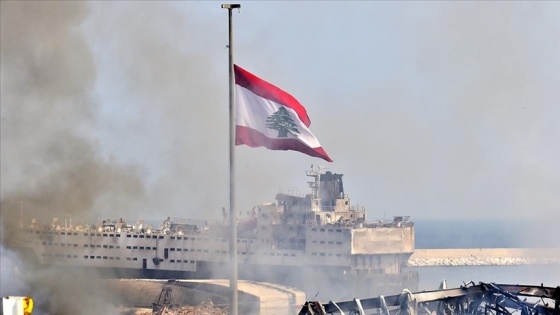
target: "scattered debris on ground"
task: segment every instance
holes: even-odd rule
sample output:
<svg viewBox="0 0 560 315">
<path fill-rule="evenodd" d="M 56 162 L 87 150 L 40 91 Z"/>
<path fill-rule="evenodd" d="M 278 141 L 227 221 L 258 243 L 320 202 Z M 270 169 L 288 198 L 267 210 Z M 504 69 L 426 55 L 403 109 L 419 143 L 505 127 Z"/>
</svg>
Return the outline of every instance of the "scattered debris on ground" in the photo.
<svg viewBox="0 0 560 315">
<path fill-rule="evenodd" d="M 220 308 L 215 306 L 210 302 L 206 302 L 202 304 L 197 306 L 181 306 L 173 308 L 169 308 L 165 307 L 158 312 L 157 315 L 227 315 L 228 312 Z M 152 309 L 146 308 L 122 308 L 120 314 L 123 315 L 151 315 L 155 314 Z"/>
</svg>

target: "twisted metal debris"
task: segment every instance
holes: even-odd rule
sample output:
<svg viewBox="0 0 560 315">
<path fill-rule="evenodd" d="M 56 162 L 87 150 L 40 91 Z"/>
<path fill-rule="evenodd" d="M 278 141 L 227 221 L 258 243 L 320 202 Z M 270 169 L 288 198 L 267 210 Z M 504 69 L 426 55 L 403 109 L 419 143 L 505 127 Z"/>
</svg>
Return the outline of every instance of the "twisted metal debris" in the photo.
<svg viewBox="0 0 560 315">
<path fill-rule="evenodd" d="M 560 315 L 560 286 L 555 288 L 541 286 L 498 284 L 481 282 L 477 285 L 471 282 L 459 288 L 417 292 L 413 293 L 405 289 L 398 295 L 365 299 L 357 299 L 336 303 L 332 301 L 325 304 L 315 301 L 306 302 L 298 315 L 325 315 L 329 314 L 356 315 L 376 314 L 385 315 L 423 315 L 427 314 L 446 315 L 464 314 L 491 315 L 508 315 L 517 312 L 522 315 Z"/>
</svg>

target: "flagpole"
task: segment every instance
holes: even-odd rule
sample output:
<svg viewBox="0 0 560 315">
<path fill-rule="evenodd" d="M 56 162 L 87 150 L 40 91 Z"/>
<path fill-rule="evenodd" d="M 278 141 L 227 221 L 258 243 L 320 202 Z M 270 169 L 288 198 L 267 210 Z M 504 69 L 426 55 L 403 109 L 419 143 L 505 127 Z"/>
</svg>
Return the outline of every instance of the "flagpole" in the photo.
<svg viewBox="0 0 560 315">
<path fill-rule="evenodd" d="M 242 6 L 239 4 L 222 4 L 220 8 L 228 9 L 229 39 L 229 123 L 229 185 L 230 191 L 229 195 L 230 199 L 229 202 L 230 210 L 229 214 L 230 218 L 230 240 L 229 244 L 230 262 L 230 266 L 231 270 L 230 275 L 231 305 L 231 315 L 238 315 L 238 299 L 237 282 L 238 278 L 237 247 L 237 227 L 235 207 L 235 174 L 234 170 L 235 128 L 235 102 L 233 48 L 232 9 L 238 9 Z"/>
</svg>

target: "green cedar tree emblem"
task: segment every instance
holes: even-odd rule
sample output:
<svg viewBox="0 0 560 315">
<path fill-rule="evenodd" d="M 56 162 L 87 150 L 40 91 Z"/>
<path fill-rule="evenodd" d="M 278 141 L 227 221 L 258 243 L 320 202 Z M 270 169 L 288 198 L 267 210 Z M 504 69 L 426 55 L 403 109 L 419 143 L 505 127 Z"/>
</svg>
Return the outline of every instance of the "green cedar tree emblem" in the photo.
<svg viewBox="0 0 560 315">
<path fill-rule="evenodd" d="M 292 135 L 296 135 L 300 133 L 294 121 L 291 117 L 289 113 L 284 106 L 281 106 L 278 111 L 267 117 L 266 123 L 266 127 L 270 129 L 278 130 L 278 138 L 286 138 L 289 131 Z"/>
</svg>

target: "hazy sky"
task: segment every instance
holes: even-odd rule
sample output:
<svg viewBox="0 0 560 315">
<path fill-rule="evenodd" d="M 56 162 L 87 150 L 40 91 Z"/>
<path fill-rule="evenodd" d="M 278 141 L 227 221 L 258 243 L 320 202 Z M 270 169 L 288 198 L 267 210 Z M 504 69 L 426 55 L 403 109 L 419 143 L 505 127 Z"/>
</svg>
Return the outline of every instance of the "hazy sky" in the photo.
<svg viewBox="0 0 560 315">
<path fill-rule="evenodd" d="M 413 219 L 456 218 L 550 217 L 560 221 L 560 2 L 523 2 L 519 1 L 469 2 L 345 2 L 243 2 L 240 12 L 234 11 L 234 56 L 236 64 L 292 94 L 306 107 L 312 122 L 311 129 L 334 162 L 330 163 L 295 152 L 236 147 L 236 158 L 238 210 L 245 212 L 258 203 L 273 201 L 278 190 L 308 193 L 305 172 L 313 163 L 344 174 L 345 188 L 353 204 L 366 205 L 369 219 L 409 214 Z M 99 216 L 157 219 L 168 217 L 217 218 L 228 203 L 228 11 L 220 8 L 221 2 L 102 2 L 2 4 L 2 198 L 42 206 L 41 196 L 50 198 L 48 209 L 82 207 Z"/>
</svg>

